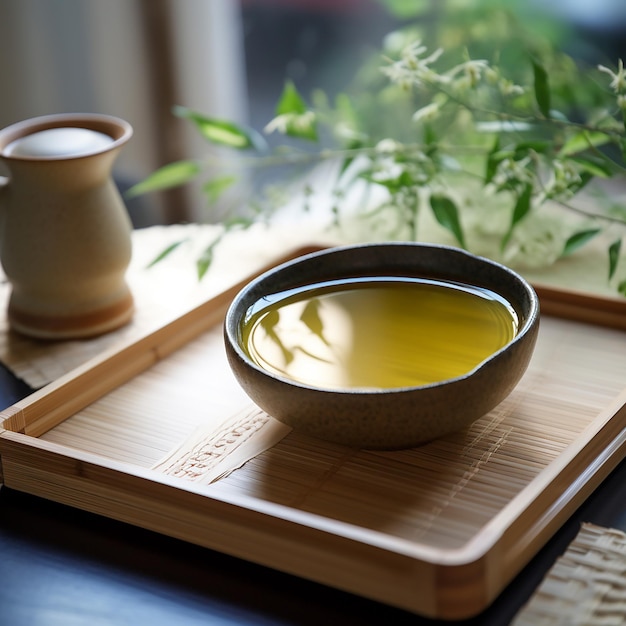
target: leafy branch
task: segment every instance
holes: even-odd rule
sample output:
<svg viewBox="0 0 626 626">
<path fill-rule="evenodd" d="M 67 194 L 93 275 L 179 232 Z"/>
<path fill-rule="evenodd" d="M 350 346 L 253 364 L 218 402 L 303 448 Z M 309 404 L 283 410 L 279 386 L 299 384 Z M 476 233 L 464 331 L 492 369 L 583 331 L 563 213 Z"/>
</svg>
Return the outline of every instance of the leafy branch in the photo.
<svg viewBox="0 0 626 626">
<path fill-rule="evenodd" d="M 563 54 L 543 47 L 541 56 L 532 51 L 510 72 L 502 65 L 503 50 L 492 51 L 491 58 L 472 58 L 467 47 L 460 50 L 429 49 L 420 39 L 411 38 L 384 51 L 382 65 L 361 94 L 339 93 L 333 100 L 319 90 L 308 103 L 292 82 L 287 80 L 265 134 L 279 133 L 290 141 L 271 150 L 262 133 L 230 121 L 212 118 L 183 107 L 175 107 L 175 114 L 191 123 L 208 143 L 223 150 L 200 159 L 182 160 L 162 167 L 130 190 L 130 196 L 171 188 L 208 175 L 202 188 L 210 205 L 239 181 L 231 165 L 256 171 L 283 165 L 313 168 L 324 161 L 336 164 L 337 175 L 329 183 L 334 201 L 331 213 L 339 220 L 348 191 L 356 185 L 385 192 L 383 200 L 363 212 L 363 220 L 390 209 L 407 235 L 417 240 L 420 207 L 427 205 L 435 222 L 452 236 L 459 246 L 468 247 L 470 215 L 477 205 L 459 200 L 468 182 L 478 186 L 486 207 L 475 221 L 501 223 L 499 249 L 504 259 L 514 264 L 533 236 L 549 240 L 552 248 L 545 263 L 570 255 L 604 232 L 613 240 L 607 249 L 607 281 L 618 278 L 626 226 L 626 211 L 592 210 L 572 202 L 602 182 L 625 174 L 626 73 L 621 59 L 615 67 L 580 68 Z M 262 219 L 269 219 L 280 203 L 251 202 L 245 207 L 239 206 L 223 220 L 223 231 L 198 259 L 198 275 L 202 277 L 210 265 L 214 249 L 228 230 L 247 227 Z M 578 219 L 561 224 L 558 232 L 533 231 L 527 226 L 555 205 Z M 314 192 L 305 182 L 302 203 L 309 202 Z M 175 242 L 153 262 L 166 258 L 182 242 Z M 616 291 L 626 296 L 626 280 L 617 281 Z M 388 125 L 398 125 L 393 133 Z"/>
</svg>

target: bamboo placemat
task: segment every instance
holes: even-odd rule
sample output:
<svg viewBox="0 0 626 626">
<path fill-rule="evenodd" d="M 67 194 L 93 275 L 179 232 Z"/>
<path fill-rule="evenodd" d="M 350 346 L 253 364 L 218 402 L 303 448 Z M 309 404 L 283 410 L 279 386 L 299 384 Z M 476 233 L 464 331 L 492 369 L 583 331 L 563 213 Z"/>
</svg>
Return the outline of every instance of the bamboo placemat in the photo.
<svg viewBox="0 0 626 626">
<path fill-rule="evenodd" d="M 556 562 L 530 600 L 512 622 L 512 626 L 621 626 L 626 623 L 626 533 L 615 529 L 605 528 L 590 524 L 583 524 L 578 534 L 561 557 Z"/>
</svg>

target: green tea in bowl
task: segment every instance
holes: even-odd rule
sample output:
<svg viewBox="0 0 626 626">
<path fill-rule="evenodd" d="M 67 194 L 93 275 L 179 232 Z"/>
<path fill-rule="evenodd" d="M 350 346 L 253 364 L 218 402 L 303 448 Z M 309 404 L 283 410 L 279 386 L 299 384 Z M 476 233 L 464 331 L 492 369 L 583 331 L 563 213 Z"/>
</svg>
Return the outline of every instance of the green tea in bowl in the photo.
<svg viewBox="0 0 626 626">
<path fill-rule="evenodd" d="M 489 289 L 440 280 L 375 276 L 328 281 L 268 295 L 250 308 L 241 328 L 243 348 L 254 363 L 270 372 L 305 384 L 336 389 L 359 388 L 364 389 L 409 387 L 439 382 L 466 374 L 510 341 L 518 330 L 518 317 L 513 307 L 502 297 Z"/>
<path fill-rule="evenodd" d="M 539 325 L 539 302 L 534 290 L 521 276 L 504 266 L 453 247 L 404 242 L 338 247 L 308 254 L 283 264 L 254 279 L 239 292 L 228 309 L 224 325 L 225 350 L 234 375 L 251 399 L 271 416 L 306 434 L 353 447 L 373 449 L 396 449 L 416 446 L 460 429 L 492 410 L 510 393 L 525 372 L 533 352 Z"/>
</svg>

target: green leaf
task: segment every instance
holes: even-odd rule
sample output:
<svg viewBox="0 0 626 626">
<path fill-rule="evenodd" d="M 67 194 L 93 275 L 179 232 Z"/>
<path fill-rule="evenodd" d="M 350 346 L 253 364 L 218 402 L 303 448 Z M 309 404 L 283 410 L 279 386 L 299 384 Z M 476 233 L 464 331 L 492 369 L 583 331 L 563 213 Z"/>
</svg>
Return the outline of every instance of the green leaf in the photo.
<svg viewBox="0 0 626 626">
<path fill-rule="evenodd" d="M 622 240 L 618 239 L 610 245 L 608 250 L 609 260 L 609 270 L 608 279 L 611 280 L 615 273 L 619 260 L 621 250 Z"/>
<path fill-rule="evenodd" d="M 463 231 L 459 219 L 458 209 L 454 201 L 448 197 L 440 194 L 433 194 L 430 198 L 430 205 L 437 222 L 452 233 L 460 245 L 465 248 L 465 243 Z"/>
<path fill-rule="evenodd" d="M 209 204 L 215 203 L 222 195 L 229 188 L 236 182 L 237 178 L 232 175 L 226 175 L 224 176 L 218 177 L 208 181 L 204 184 L 202 189 L 206 196 Z"/>
<path fill-rule="evenodd" d="M 550 118 L 551 114 L 551 103 L 549 83 L 548 78 L 548 74 L 544 67 L 538 62 L 534 60 L 532 61 L 534 77 L 534 92 L 538 107 L 541 112 L 546 118 Z"/>
<path fill-rule="evenodd" d="M 512 226 L 517 225 L 528 213 L 531 207 L 531 200 L 533 188 L 531 184 L 527 184 L 518 199 L 514 208 L 512 219 Z"/>
<path fill-rule="evenodd" d="M 214 255 L 214 248 L 217 242 L 214 242 L 208 246 L 196 260 L 196 267 L 198 280 L 202 280 L 202 279 L 210 267 L 213 261 Z"/>
<path fill-rule="evenodd" d="M 335 98 L 335 109 L 340 116 L 343 122 L 349 125 L 351 128 L 356 129 L 358 125 L 358 116 L 351 98 L 346 93 L 340 92 Z"/>
<path fill-rule="evenodd" d="M 307 111 L 307 106 L 304 100 L 296 88 L 293 82 L 288 80 L 285 84 L 277 105 L 275 112 L 277 116 L 288 114 L 294 114 L 301 115 Z"/>
<path fill-rule="evenodd" d="M 439 152 L 439 139 L 435 130 L 432 124 L 425 122 L 423 125 L 423 139 L 425 146 L 424 154 L 432 161 L 434 165 L 438 165 L 441 162 Z"/>
<path fill-rule="evenodd" d="M 527 215 L 531 208 L 532 192 L 533 188 L 531 184 L 527 184 L 517 199 L 513 212 L 510 226 L 501 243 L 501 249 L 504 249 L 508 243 L 517 224 Z"/>
<path fill-rule="evenodd" d="M 340 180 L 350 166 L 355 160 L 355 156 L 348 156 L 343 158 L 341 162 L 341 166 L 339 170 L 337 178 Z M 364 145 L 361 141 L 357 140 L 353 140 L 346 146 L 350 150 L 357 150 L 363 147 Z"/>
<path fill-rule="evenodd" d="M 588 242 L 601 232 L 601 229 L 597 228 L 595 229 L 589 229 L 576 232 L 567 239 L 561 256 L 568 256 Z"/>
<path fill-rule="evenodd" d="M 527 155 L 530 151 L 537 153 L 544 154 L 552 147 L 552 143 L 548 141 L 534 140 L 536 141 L 523 141 L 515 145 L 515 158 L 520 159 Z"/>
<path fill-rule="evenodd" d="M 432 124 L 424 123 L 423 126 L 423 133 L 424 143 L 429 147 L 436 146 L 438 142 L 438 138 L 435 130 Z"/>
<path fill-rule="evenodd" d="M 155 265 L 164 259 L 168 256 L 182 244 L 188 240 L 184 239 L 173 243 L 168 246 L 155 257 L 147 266 L 147 269 Z"/>
<path fill-rule="evenodd" d="M 252 129 L 244 127 L 228 120 L 224 120 L 208 117 L 194 111 L 180 106 L 174 107 L 174 113 L 179 117 L 190 120 L 203 137 L 211 143 L 236 149 L 253 149 L 263 150 L 267 147 L 265 141 L 260 134 Z"/>
<path fill-rule="evenodd" d="M 492 153 L 492 158 L 498 162 L 502 161 L 509 158 L 515 159 L 516 155 L 515 150 L 511 149 L 507 149 L 505 150 L 499 150 Z"/>
<path fill-rule="evenodd" d="M 597 132 L 581 131 L 569 138 L 565 143 L 559 152 L 559 156 L 568 156 L 573 155 L 591 148 L 598 147 L 606 144 L 611 141 L 610 137 L 605 133 Z"/>
<path fill-rule="evenodd" d="M 256 223 L 255 219 L 250 217 L 240 216 L 231 216 L 223 222 L 226 231 L 230 231 L 239 228 L 244 230 Z"/>
<path fill-rule="evenodd" d="M 594 176 L 601 178 L 609 178 L 613 175 L 613 171 L 610 162 L 600 157 L 582 157 L 578 156 L 576 157 L 570 157 L 570 161 L 577 163 L 579 167 Z"/>
<path fill-rule="evenodd" d="M 350 166 L 354 161 L 354 157 L 344 157 L 346 158 L 342 159 L 341 166 L 338 173 L 338 179 L 342 179 L 341 178 L 348 169 Z"/>
<path fill-rule="evenodd" d="M 135 197 L 150 192 L 159 191 L 179 186 L 190 181 L 199 174 L 201 170 L 200 166 L 196 161 L 188 160 L 182 160 L 165 165 L 152 173 L 142 181 L 133 186 L 125 193 L 125 197 L 130 198 Z"/>
<path fill-rule="evenodd" d="M 624 296 L 626 297 L 626 280 L 620 282 L 617 288 L 618 292 L 619 293 Z"/>
</svg>

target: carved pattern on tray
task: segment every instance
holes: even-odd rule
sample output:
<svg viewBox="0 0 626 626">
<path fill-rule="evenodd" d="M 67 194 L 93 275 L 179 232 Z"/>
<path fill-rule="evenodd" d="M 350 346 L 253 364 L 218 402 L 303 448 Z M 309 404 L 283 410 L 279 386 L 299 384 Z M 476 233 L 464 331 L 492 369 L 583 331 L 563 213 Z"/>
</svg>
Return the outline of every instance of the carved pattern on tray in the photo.
<svg viewBox="0 0 626 626">
<path fill-rule="evenodd" d="M 251 441 L 263 429 L 267 430 L 260 449 L 264 449 L 285 435 L 289 429 L 271 418 L 263 411 L 255 406 L 248 406 L 223 423 L 220 428 L 196 432 L 173 453 L 153 467 L 165 474 L 180 478 L 207 483 L 213 482 L 233 470 L 233 459 L 240 457 L 245 460 L 255 455 L 248 450 L 244 455 L 236 454 L 248 445 L 258 446 L 260 441 Z M 228 467 L 222 467 L 228 459 Z M 241 464 L 235 463 L 235 467 Z"/>
</svg>

